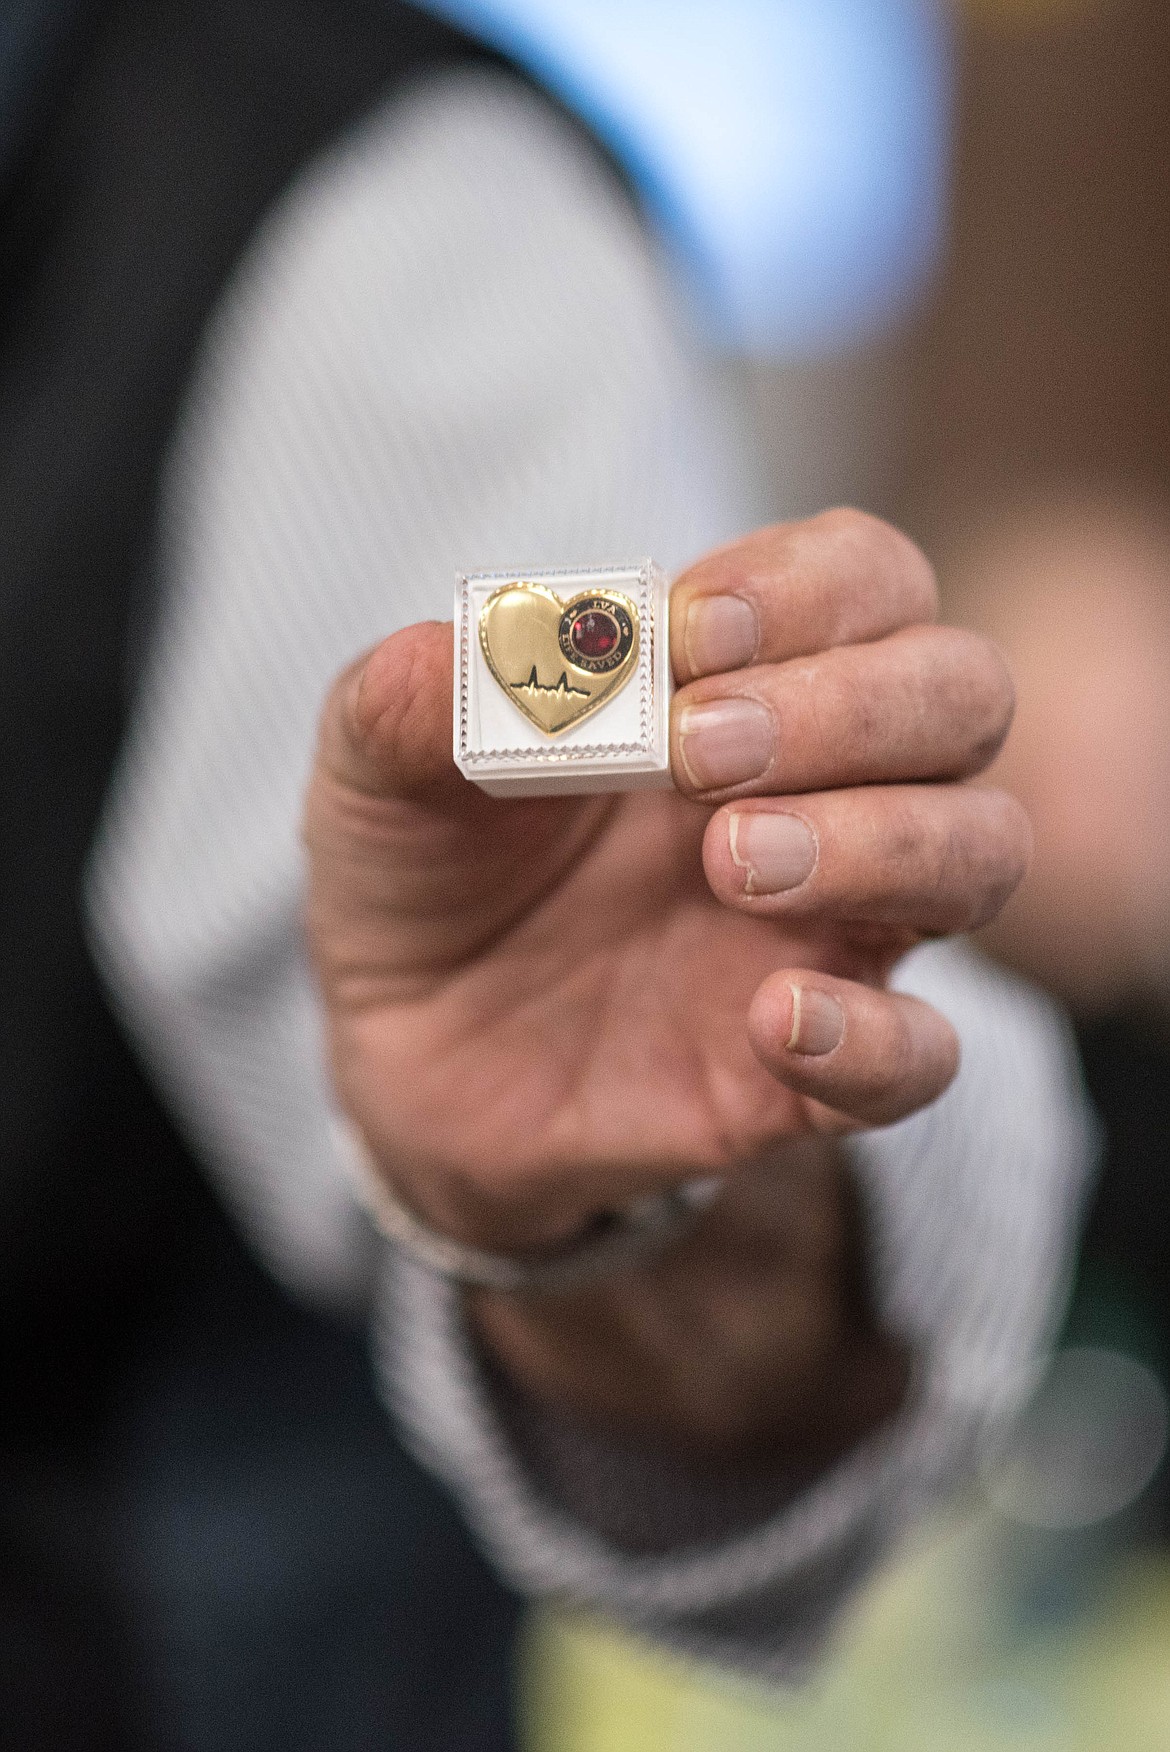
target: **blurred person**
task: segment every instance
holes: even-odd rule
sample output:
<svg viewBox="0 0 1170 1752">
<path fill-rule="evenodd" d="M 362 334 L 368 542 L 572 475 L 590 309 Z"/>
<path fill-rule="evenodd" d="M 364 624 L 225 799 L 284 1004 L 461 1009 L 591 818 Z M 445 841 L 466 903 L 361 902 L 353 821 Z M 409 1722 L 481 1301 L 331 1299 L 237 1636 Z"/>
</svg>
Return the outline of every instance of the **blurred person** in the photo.
<svg viewBox="0 0 1170 1752">
<path fill-rule="evenodd" d="M 1010 693 L 984 645 L 933 629 L 930 572 L 912 546 L 871 520 L 844 514 L 725 547 L 676 586 L 680 713 L 722 700 L 724 733 L 674 763 L 685 797 L 527 806 L 488 805 L 448 773 L 449 634 L 416 624 L 365 661 L 367 721 L 349 711 L 353 677 L 333 692 L 309 818 L 321 1008 L 302 943 L 303 858 L 296 838 L 320 701 L 336 671 L 386 634 L 442 609 L 456 562 L 653 550 L 675 568 L 742 528 L 740 463 L 628 194 L 580 129 L 493 56 L 408 9 L 120 4 L 79 9 L 44 67 L 6 175 L 5 576 L 12 617 L 7 688 L 11 1078 L 5 1336 L 11 1366 L 8 1715 L 26 1744 L 295 1744 L 499 1742 L 491 1662 L 509 1613 L 403 1457 L 365 1428 L 362 1395 L 326 1391 L 346 1345 L 263 1288 L 193 1190 L 191 1154 L 210 1171 L 273 1272 L 312 1303 L 379 1319 L 382 1388 L 508 1573 L 528 1589 L 586 1599 L 690 1650 L 776 1679 L 803 1672 L 846 1598 L 907 1521 L 1003 1430 L 1043 1349 L 1086 1160 L 1086 1129 L 1061 1024 L 1033 994 L 949 949 L 926 952 L 891 995 L 891 966 L 918 937 L 973 924 L 999 905 L 1023 860 L 1019 820 L 997 795 L 950 782 L 980 770 L 1006 730 Z M 705 1218 L 660 1256 L 569 1295 L 465 1295 L 376 1240 L 355 1196 L 348 1111 L 388 1177 L 438 1232 L 502 1252 L 571 1244 L 594 1215 L 662 1182 L 715 1170 L 730 1181 Z M 543 934 L 604 904 L 630 934 L 615 950 L 629 1162 L 586 1128 L 579 1160 L 553 1146 L 563 1059 L 592 1049 L 590 1005 L 564 1030 Z M 91 864 L 90 927 L 106 983 L 177 1133 L 112 1025 L 78 930 L 77 889 L 118 745 L 123 753 Z M 518 1114 L 465 1105 L 472 1076 L 507 1083 L 518 1065 L 549 1131 L 518 1138 Z M 510 949 L 528 944 L 552 1017 L 509 1030 Z M 392 1601 L 355 1592 L 345 1555 L 374 1527 Z M 786 820 L 769 860 L 730 835 L 732 815 Z M 751 721 L 786 718 L 778 753 L 736 770 Z M 804 812 L 819 833 L 820 861 L 783 894 Z M 273 1459 L 290 1424 L 307 1432 L 288 1503 Z M 363 1025 L 345 968 L 374 976 L 378 1001 Z M 359 792 L 394 859 L 363 851 Z M 426 974 L 430 1042 L 401 981 Z M 139 680 L 126 738 L 119 692 L 127 660 Z M 204 1440 L 206 1406 L 224 1396 L 231 1415 Z M 839 1150 L 823 1132 L 882 1124 Z M 384 1529 L 410 1506 L 404 1550 Z M 324 1071 L 329 1031 L 342 1107 Z"/>
</svg>

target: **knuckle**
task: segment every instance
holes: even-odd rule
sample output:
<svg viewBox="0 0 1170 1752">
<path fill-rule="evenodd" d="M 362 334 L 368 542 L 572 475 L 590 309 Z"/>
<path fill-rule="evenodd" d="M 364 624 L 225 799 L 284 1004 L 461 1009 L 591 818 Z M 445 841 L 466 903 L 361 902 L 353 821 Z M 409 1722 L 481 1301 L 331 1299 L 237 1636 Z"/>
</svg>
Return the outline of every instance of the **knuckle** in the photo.
<svg viewBox="0 0 1170 1752">
<path fill-rule="evenodd" d="M 913 888 L 932 930 L 968 931 L 984 923 L 998 911 L 1019 880 L 1011 836 L 1005 833 L 996 800 L 956 788 L 944 791 L 918 811 L 908 810 L 900 833 L 891 839 L 889 854 L 893 880 L 898 880 L 898 858 L 905 859 L 904 868 L 913 872 Z M 916 818 L 918 831 L 917 845 L 912 840 Z"/>
<path fill-rule="evenodd" d="M 872 1029 L 864 1100 L 865 1118 L 880 1123 L 903 1115 L 937 1097 L 948 1085 L 958 1068 L 958 1038 L 949 1022 L 930 1006 L 915 999 L 889 994 L 882 999 L 882 1016 Z"/>
<path fill-rule="evenodd" d="M 882 846 L 882 875 L 885 886 L 894 881 L 903 884 L 908 873 L 917 867 L 922 872 L 921 883 L 931 890 L 942 880 L 945 837 L 934 828 L 929 818 L 924 822 L 922 805 L 916 795 L 890 794 L 876 800 L 885 805 L 876 827 Z"/>
<path fill-rule="evenodd" d="M 372 790 L 403 796 L 429 794 L 448 783 L 456 773 L 450 752 L 449 707 L 451 684 L 451 647 L 449 630 L 436 623 L 420 623 L 390 636 L 368 655 L 356 686 L 351 686 L 346 725 L 350 747 Z"/>
<path fill-rule="evenodd" d="M 1016 699 L 1014 682 L 1005 657 L 993 642 L 979 634 L 969 633 L 968 638 L 972 668 L 982 698 L 988 738 L 997 750 L 1006 736 L 1014 715 Z"/>
<path fill-rule="evenodd" d="M 908 621 L 933 620 L 938 613 L 938 587 L 934 568 L 919 546 L 895 526 L 869 513 L 850 507 L 838 507 L 822 513 L 814 522 L 829 540 L 849 550 L 865 571 L 875 575 L 896 598 L 902 613 Z"/>
<path fill-rule="evenodd" d="M 953 1025 L 944 1017 L 940 1017 L 936 1037 L 933 1068 L 934 1074 L 935 1094 L 939 1094 L 948 1087 L 958 1073 L 961 1056 L 961 1045 L 959 1036 Z"/>
<path fill-rule="evenodd" d="M 802 711 L 802 726 L 810 748 L 820 760 L 830 760 L 838 750 L 851 750 L 863 760 L 888 743 L 890 736 L 890 700 L 876 684 L 871 654 L 867 647 L 857 652 L 842 653 L 842 661 L 821 667 L 811 663 L 805 672 L 793 678 L 802 685 L 798 698 Z"/>
<path fill-rule="evenodd" d="M 408 629 L 406 633 L 387 640 L 375 649 L 368 659 L 353 706 L 353 727 L 360 746 L 368 753 L 388 753 L 409 733 L 412 715 L 417 715 L 419 703 L 425 697 L 426 683 L 424 652 L 419 640 L 408 635 L 416 629 Z"/>
<path fill-rule="evenodd" d="M 939 613 L 939 590 L 937 576 L 933 564 L 919 546 L 900 531 L 892 530 L 896 540 L 908 597 L 917 608 L 919 619 L 932 622 Z"/>
<path fill-rule="evenodd" d="M 1000 912 L 1025 876 L 1031 860 L 1032 834 L 1029 818 L 1017 800 L 1004 791 L 988 791 L 980 794 L 982 817 L 977 829 L 980 883 L 973 899 L 972 916 L 966 928 L 973 929 L 987 923 Z"/>
<path fill-rule="evenodd" d="M 821 511 L 809 520 L 808 527 L 826 536 L 849 538 L 853 532 L 863 529 L 871 522 L 877 521 L 868 514 L 849 505 L 837 505 Z"/>
<path fill-rule="evenodd" d="M 359 730 L 356 714 L 356 700 L 365 661 L 362 657 L 335 675 L 322 700 L 318 720 L 318 746 L 327 749 L 340 738 L 356 741 Z"/>
<path fill-rule="evenodd" d="M 889 893 L 911 895 L 918 917 L 913 921 L 918 929 L 961 931 L 975 930 L 997 916 L 1026 874 L 1031 854 L 1031 829 L 1026 813 L 1015 799 L 1003 791 L 949 787 L 933 798 L 892 803 L 882 827 L 883 853 L 877 876 Z"/>
<path fill-rule="evenodd" d="M 387 710 L 392 708 L 396 699 L 396 691 L 392 685 L 394 669 L 392 649 L 387 641 L 369 653 L 360 674 L 356 691 L 352 696 L 350 718 L 352 731 L 359 746 L 368 747 L 384 723 Z"/>
<path fill-rule="evenodd" d="M 982 635 L 963 628 L 938 629 L 934 637 L 938 667 L 934 672 L 934 684 L 937 689 L 936 704 L 944 710 L 947 722 L 960 728 L 965 771 L 979 772 L 995 758 L 1008 734 L 1015 709 L 1015 686 L 1006 661 L 998 646 Z"/>
<path fill-rule="evenodd" d="M 888 535 L 896 533 L 891 526 L 872 514 L 847 504 L 826 509 L 811 520 L 811 526 L 830 539 L 871 550 L 882 547 Z"/>
</svg>

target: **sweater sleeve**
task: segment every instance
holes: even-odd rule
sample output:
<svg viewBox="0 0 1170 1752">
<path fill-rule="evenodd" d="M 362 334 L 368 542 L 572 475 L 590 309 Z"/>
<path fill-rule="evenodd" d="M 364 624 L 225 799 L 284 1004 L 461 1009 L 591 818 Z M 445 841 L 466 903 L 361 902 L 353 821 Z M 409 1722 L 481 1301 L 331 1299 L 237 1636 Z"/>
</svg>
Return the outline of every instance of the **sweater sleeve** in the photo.
<svg viewBox="0 0 1170 1752">
<path fill-rule="evenodd" d="M 274 1272 L 307 1296 L 373 1306 L 385 1393 L 413 1444 L 451 1483 L 500 1564 L 527 1588 L 594 1602 L 683 1645 L 763 1674 L 799 1671 L 855 1582 L 931 1493 L 954 1482 L 1010 1415 L 1039 1355 L 1056 1300 L 1089 1139 L 1067 1040 L 1048 1006 L 965 956 L 934 950 L 911 969 L 961 1026 L 965 1064 L 957 1085 L 929 1112 L 856 1144 L 885 1315 L 925 1359 L 913 1403 L 898 1422 L 794 1501 L 710 1501 L 696 1520 L 668 1468 L 509 1410 L 476 1359 L 453 1292 L 373 1239 L 350 1189 L 344 1142 L 325 1077 L 321 1019 L 299 931 L 304 876 L 297 827 L 320 703 L 332 675 L 358 651 L 413 620 L 446 615 L 456 569 L 603 561 L 651 551 L 671 568 L 747 524 L 743 466 L 634 213 L 576 137 L 534 97 L 499 74 L 464 73 L 418 87 L 310 166 L 254 239 L 212 323 L 169 460 L 158 554 L 160 599 L 134 721 L 91 863 L 89 906 L 96 953 L 127 1027 L 235 1212 Z M 615 1495 L 675 1532 L 655 1555 L 632 1556 L 613 1528 Z"/>
<path fill-rule="evenodd" d="M 696 1502 L 693 1487 L 669 1468 L 530 1414 L 517 1422 L 468 1345 L 453 1289 L 405 1259 L 387 1260 L 379 1349 L 386 1390 L 420 1451 L 458 1491 L 486 1544 L 521 1587 L 592 1604 L 700 1658 L 782 1682 L 803 1676 L 845 1605 L 906 1528 L 992 1458 L 1036 1380 L 1060 1309 L 1095 1138 L 1068 1029 L 1046 1000 L 961 947 L 936 945 L 909 958 L 897 983 L 936 1004 L 955 1022 L 963 1045 L 961 1073 L 939 1102 L 895 1126 L 855 1137 L 850 1146 L 869 1220 L 871 1267 L 878 1306 L 886 1326 L 911 1344 L 919 1366 L 906 1406 L 893 1422 L 794 1497 L 747 1492 L 732 1478 Z M 632 1554 L 615 1528 L 666 1528 L 653 1555 Z"/>
</svg>

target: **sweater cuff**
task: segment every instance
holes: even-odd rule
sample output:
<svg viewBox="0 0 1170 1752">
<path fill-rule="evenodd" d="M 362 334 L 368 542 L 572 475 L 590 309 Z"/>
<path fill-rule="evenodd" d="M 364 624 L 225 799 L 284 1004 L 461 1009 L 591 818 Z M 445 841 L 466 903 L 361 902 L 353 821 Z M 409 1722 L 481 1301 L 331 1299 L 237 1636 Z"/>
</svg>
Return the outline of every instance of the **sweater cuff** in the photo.
<svg viewBox="0 0 1170 1752">
<path fill-rule="evenodd" d="M 628 1450 L 529 1405 L 518 1418 L 510 1391 L 485 1367 L 465 1322 L 459 1290 L 389 1247 L 377 1329 L 379 1374 L 388 1403 L 418 1457 L 449 1484 L 482 1543 L 505 1575 L 523 1591 L 596 1609 L 700 1659 L 776 1681 L 797 1679 L 812 1662 L 838 1614 L 906 1521 L 918 1515 L 961 1468 L 976 1432 L 964 1409 L 933 1404 L 918 1391 L 899 1418 L 795 1495 L 784 1478 L 748 1484 L 732 1475 L 711 1481 L 703 1492 L 666 1457 Z M 674 1541 L 667 1550 L 632 1550 L 622 1527 L 638 1527 L 653 1541 L 655 1528 L 672 1527 Z"/>
<path fill-rule="evenodd" d="M 814 1659 L 841 1610 L 908 1524 L 965 1481 L 1000 1442 L 1037 1377 L 1059 1308 L 1094 1137 L 1066 1030 L 1046 1001 L 961 951 L 933 949 L 913 959 L 898 984 L 938 1003 L 959 1027 L 965 1063 L 954 1085 L 934 1106 L 898 1125 L 854 1139 L 850 1147 L 868 1213 L 875 1295 L 883 1322 L 921 1358 L 918 1376 L 898 1417 L 811 1482 L 796 1490 L 782 1477 L 749 1487 L 730 1473 L 707 1480 L 702 1493 L 663 1456 L 631 1452 L 530 1405 L 522 1409 L 477 1354 L 456 1288 L 388 1247 L 378 1322 L 378 1356 L 384 1392 L 418 1456 L 449 1483 L 483 1543 L 509 1578 L 527 1592 L 592 1607 L 703 1659 L 779 1682 L 798 1678 Z"/>
</svg>

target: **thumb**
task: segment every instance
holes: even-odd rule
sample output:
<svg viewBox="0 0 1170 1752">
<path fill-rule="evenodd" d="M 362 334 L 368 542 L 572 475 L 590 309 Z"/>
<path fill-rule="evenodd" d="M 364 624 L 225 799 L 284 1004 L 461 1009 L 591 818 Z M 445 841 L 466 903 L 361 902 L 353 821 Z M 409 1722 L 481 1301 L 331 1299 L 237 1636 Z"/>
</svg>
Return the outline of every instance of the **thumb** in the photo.
<svg viewBox="0 0 1170 1752">
<path fill-rule="evenodd" d="M 463 782 L 452 758 L 453 647 L 451 623 L 425 622 L 402 629 L 362 656 L 337 678 L 325 703 L 321 723 L 319 760 L 333 778 L 355 792 L 377 798 L 425 801 L 450 808 L 474 807 L 475 790 Z"/>
<path fill-rule="evenodd" d="M 556 879 L 599 802 L 593 798 L 500 800 L 489 798 L 460 775 L 452 755 L 453 644 L 451 624 L 421 623 L 394 634 L 341 673 L 327 697 L 306 808 L 304 835 L 309 855 L 309 930 L 319 970 L 333 988 L 332 974 L 352 990 L 389 992 L 401 977 L 426 979 L 451 971 L 524 911 Z"/>
</svg>

